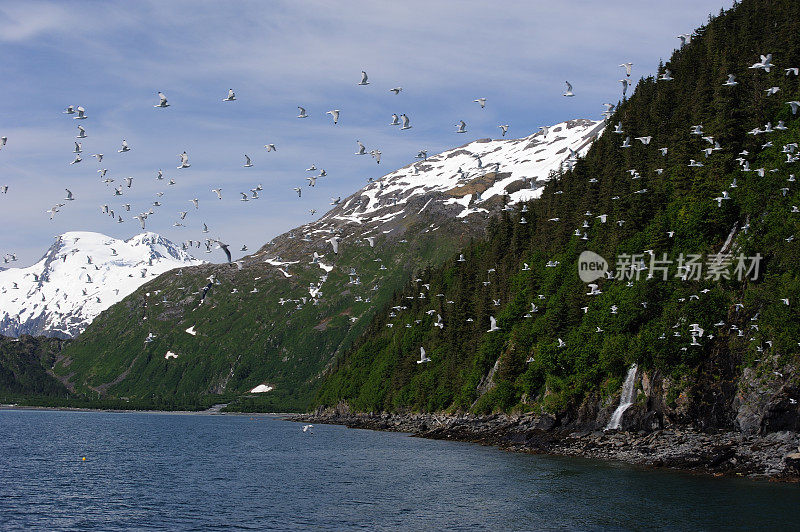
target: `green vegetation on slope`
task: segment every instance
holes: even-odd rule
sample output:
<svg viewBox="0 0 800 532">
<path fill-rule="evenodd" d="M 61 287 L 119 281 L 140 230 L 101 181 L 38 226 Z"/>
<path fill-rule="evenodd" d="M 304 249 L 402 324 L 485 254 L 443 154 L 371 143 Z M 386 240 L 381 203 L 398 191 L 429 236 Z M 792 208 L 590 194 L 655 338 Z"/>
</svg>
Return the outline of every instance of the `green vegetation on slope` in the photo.
<svg viewBox="0 0 800 532">
<path fill-rule="evenodd" d="M 0 401 L 11 402 L 25 396 L 66 397 L 68 393 L 66 387 L 54 377 L 47 373 L 47 369 L 52 367 L 64 344 L 63 340 L 53 338 L 35 337 L 24 335 L 17 339 L 0 336 Z"/>
<path fill-rule="evenodd" d="M 761 374 L 797 366 L 800 335 L 799 239 L 800 213 L 792 213 L 793 206 L 800 206 L 800 187 L 788 178 L 799 166 L 788 163 L 782 145 L 800 140 L 800 115 L 793 116 L 787 101 L 800 99 L 800 78 L 785 76 L 783 67 L 800 66 L 800 3 L 792 0 L 748 0 L 712 20 L 666 64 L 675 81 L 641 80 L 630 100 L 620 104 L 609 124 L 623 123 L 624 136 L 606 131 L 574 169 L 549 184 L 541 199 L 526 205 L 528 212 L 505 213 L 491 225 L 488 240 L 465 248 L 465 263 L 454 258 L 438 268 L 419 272 L 420 282 L 410 282 L 376 318 L 351 351 L 342 356 L 316 396 L 319 406 L 333 406 L 343 402 L 358 411 L 405 410 L 470 410 L 478 412 L 525 410 L 559 412 L 576 408 L 589 393 L 610 396 L 618 390 L 627 367 L 634 362 L 647 371 L 658 370 L 672 382 L 668 400 L 674 403 L 680 394 L 692 395 L 697 411 L 690 414 L 713 425 L 730 425 L 730 412 L 717 406 L 732 397 L 742 368 L 752 366 Z M 578 256 L 589 249 L 608 259 L 613 270 L 616 257 L 653 251 L 657 258 L 718 253 L 734 227 L 733 254 L 762 255 L 759 279 L 677 280 L 674 264 L 668 280 L 648 279 L 645 270 L 638 281 L 599 279 L 601 295 L 587 296 L 588 288 L 578 277 Z M 701 150 L 714 145 L 689 131 L 698 124 L 723 147 L 706 158 Z M 769 52 L 777 66 L 770 73 L 746 68 Z M 749 136 L 748 131 L 783 119 L 788 130 Z M 737 156 L 746 149 L 751 169 L 766 168 L 764 175 L 741 171 Z M 698 346 L 691 345 L 689 325 L 696 322 L 707 332 Z M 489 316 L 495 316 L 502 330 L 488 334 Z M 728 73 L 737 74 L 738 86 L 722 87 Z M 433 361 L 417 365 L 421 345 Z M 765 88 L 780 86 L 779 94 L 767 97 Z M 654 137 L 648 146 L 633 139 L 640 136 Z M 731 199 L 715 202 L 723 190 L 729 191 Z M 626 135 L 632 139 L 632 148 L 620 148 Z M 691 158 L 703 162 L 703 167 L 688 167 Z M 433 327 L 439 313 L 446 327 Z M 642 179 L 633 179 L 628 169 L 636 169 Z M 596 217 L 607 213 L 606 224 Z M 400 307 L 392 318 L 390 307 Z M 669 147 L 665 157 L 658 150 Z"/>
<path fill-rule="evenodd" d="M 343 244 L 337 257 L 322 238 L 317 251 L 326 255 L 320 262 L 335 266 L 324 283 L 318 304 L 313 304 L 308 287 L 326 273 L 319 265 L 312 265 L 308 250 L 286 253 L 282 260 L 300 262 L 283 267 L 292 277 L 286 278 L 275 266 L 263 263 L 263 256 L 239 269 L 231 265 L 208 265 L 169 272 L 148 283 L 126 299 L 99 315 L 86 331 L 67 348 L 55 371 L 73 383 L 79 392 L 109 400 L 115 398 L 139 403 L 197 405 L 213 402 L 230 403 L 229 410 L 264 411 L 300 411 L 309 407 L 324 370 L 339 350 L 349 347 L 358 338 L 373 316 L 404 283 L 419 264 L 441 262 L 455 250 L 453 235 L 440 231 L 383 247 L 381 238 L 375 248 L 362 244 Z M 247 392 L 262 383 L 274 387 L 272 391 L 256 395 Z M 357 270 L 361 284 L 350 284 L 349 267 Z M 212 274 L 215 280 L 201 305 L 202 292 Z M 409 228 L 408 234 L 424 234 L 421 228 Z M 164 358 L 169 350 L 178 358 Z M 196 336 L 185 332 L 193 326 Z M 151 333 L 152 342 L 144 342 Z"/>
</svg>

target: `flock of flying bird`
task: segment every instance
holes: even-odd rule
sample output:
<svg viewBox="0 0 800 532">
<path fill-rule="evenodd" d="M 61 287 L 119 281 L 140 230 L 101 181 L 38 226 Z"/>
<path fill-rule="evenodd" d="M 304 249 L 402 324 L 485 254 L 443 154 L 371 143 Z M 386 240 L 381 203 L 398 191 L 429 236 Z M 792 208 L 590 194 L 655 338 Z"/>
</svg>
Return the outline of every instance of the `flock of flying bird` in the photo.
<svg viewBox="0 0 800 532">
<path fill-rule="evenodd" d="M 120 198 L 133 187 L 134 177 L 126 177 L 119 180 L 109 175 L 109 169 L 102 166 L 105 156 L 102 152 L 90 155 L 97 160 L 99 167 L 97 171 L 103 184 L 110 187 L 115 182 L 120 183 L 113 187 L 113 198 Z M 230 263 L 231 257 L 227 244 L 223 246 L 221 240 L 209 237 L 202 239 L 188 240 L 183 243 L 184 251 L 191 247 L 200 248 L 204 242 L 207 254 L 211 252 L 211 245 L 215 243 L 224 250 Z M 83 162 L 83 140 L 89 137 L 82 122 L 77 125 L 78 131 L 74 141 L 73 160 L 68 164 L 73 165 Z M 138 221 L 144 231 L 148 217 L 156 214 L 156 209 L 162 206 L 161 199 L 166 193 L 160 190 L 147 209 L 130 218 Z M 67 187 L 64 198 L 45 211 L 51 221 L 69 203 L 77 199 L 74 193 Z M 82 121 L 90 118 L 83 106 L 70 105 L 62 112 L 75 120 Z M 326 169 L 318 169 L 314 163 L 305 171 L 318 173 L 309 175 L 305 179 L 308 187 L 315 187 L 317 180 L 327 176 Z M 412 129 L 410 118 L 404 113 L 399 115 L 393 112 L 390 126 L 399 126 L 400 131 Z M 354 155 L 371 155 L 379 165 L 382 153 L 378 147 L 369 151 L 360 140 L 356 140 L 358 148 Z M 126 221 L 120 211 L 106 204 L 102 204 L 101 209 L 102 214 L 107 215 L 120 224 Z M 245 192 L 239 192 L 241 202 L 246 202 L 258 199 L 263 186 L 259 184 Z M 178 155 L 179 161 L 178 170 L 183 170 L 191 167 L 187 150 Z M 159 102 L 152 107 L 159 109 L 165 109 L 171 106 L 167 97 L 163 92 L 158 91 Z M 165 179 L 163 170 L 159 169 L 156 174 L 156 181 L 167 181 L 167 186 L 177 185 L 175 178 Z M 185 227 L 184 223 L 189 211 L 178 211 L 178 218 L 172 226 L 176 227 Z M 338 125 L 341 111 L 333 108 L 324 114 L 331 116 L 334 125 Z M 126 139 L 122 139 L 117 153 L 126 154 L 132 150 Z M 224 103 L 238 101 L 234 89 L 229 89 L 226 97 L 221 99 Z M 362 71 L 358 86 L 371 85 L 367 73 Z M 467 133 L 467 125 L 462 119 L 456 126 L 456 133 Z M 310 116 L 304 107 L 298 106 L 298 119 L 306 119 Z M 254 166 L 252 159 L 248 154 L 244 154 L 244 168 L 250 168 Z M 267 153 L 277 151 L 276 143 L 264 144 Z M 216 195 L 217 199 L 221 200 L 223 191 L 222 186 L 210 190 Z M 198 211 L 200 199 L 196 197 L 187 200 Z M 299 199 L 303 195 L 303 186 L 292 187 Z M 123 203 L 120 209 L 127 213 L 131 212 L 132 207 L 130 203 Z M 481 97 L 473 101 L 485 109 L 486 98 Z M 395 95 L 399 95 L 404 89 L 398 86 L 388 90 Z M 8 194 L 9 185 L 1 185 L 0 194 Z M 8 139 L 4 135 L 0 140 L 0 150 L 6 145 Z M 501 124 L 502 137 L 506 135 L 509 125 Z M 339 205 L 340 198 L 331 198 L 331 205 Z M 427 152 L 423 148 L 416 157 L 424 157 Z M 209 233 L 207 225 L 203 223 L 203 233 Z M 317 212 L 314 208 L 308 211 L 313 217 Z M 239 251 L 248 251 L 245 243 Z"/>
<path fill-rule="evenodd" d="M 699 152 L 705 157 L 690 160 L 686 166 L 696 168 L 704 166 L 701 161 L 724 149 L 712 135 L 705 131 L 701 123 L 692 127 L 689 133 L 702 139 L 708 145 Z M 613 128 L 612 133 L 625 136 L 620 146 L 621 149 L 630 149 L 633 141 L 638 141 L 644 146 L 649 146 L 654 136 L 643 134 L 632 138 L 624 130 L 621 121 Z M 599 224 L 606 224 L 610 216 L 606 214 L 594 214 L 588 211 L 584 214 L 587 219 L 575 231 L 574 235 L 584 240 L 588 240 L 589 218 L 596 219 Z M 762 177 L 768 172 L 776 172 L 781 169 L 750 169 L 749 152 L 743 151 L 738 154 L 742 172 L 753 172 Z M 86 130 L 82 125 L 78 125 L 78 132 L 75 143 L 74 159 L 70 164 L 81 163 L 83 150 L 81 140 L 87 138 Z M 755 128 L 748 133 L 753 136 L 766 135 L 787 129 L 781 120 L 777 125 L 767 124 L 760 128 Z M 748 67 L 752 70 L 768 72 L 774 67 L 771 54 L 761 55 L 760 60 Z M 794 163 L 800 159 L 797 142 L 784 145 L 781 149 L 787 158 L 787 163 Z M 389 125 L 398 126 L 400 130 L 412 129 L 410 118 L 404 113 L 399 115 L 395 113 Z M 633 63 L 628 62 L 618 65 L 625 70 L 625 77 L 621 79 L 623 100 L 631 83 L 630 79 Z M 728 188 L 712 199 L 720 208 L 738 186 L 735 177 Z M 691 338 L 691 345 L 700 345 L 699 340 L 705 332 L 698 323 L 689 324 L 688 332 Z M 76 120 L 82 121 L 88 119 L 85 108 L 70 106 L 63 112 Z M 227 259 L 231 263 L 231 253 L 227 244 L 213 238 L 204 238 L 206 251 L 210 253 L 211 245 L 215 243 L 226 253 Z M 354 155 L 371 155 L 380 164 L 381 152 L 378 148 L 368 152 L 362 141 L 356 140 L 358 148 Z M 146 220 L 157 211 L 153 210 L 161 205 L 157 199 L 149 209 L 135 216 L 144 230 Z M 306 177 L 308 186 L 314 187 L 317 179 L 327 176 L 324 169 L 319 170 L 312 164 L 306 171 L 319 173 Z M 248 192 L 240 192 L 242 202 L 256 200 L 263 188 L 259 183 Z M 122 196 L 133 184 L 133 177 L 124 178 L 124 187 L 121 183 L 114 188 L 113 196 Z M 102 212 L 116 219 L 116 223 L 123 223 L 125 219 L 107 205 L 103 205 Z M 325 242 L 330 244 L 334 253 L 338 256 L 341 237 L 335 234 Z M 442 329 L 446 325 L 436 309 L 432 309 L 426 313 L 431 316 L 438 315 L 432 326 Z M 182 170 L 190 167 L 188 152 L 185 151 L 178 156 L 180 163 L 177 169 Z M 164 109 L 170 106 L 165 93 L 158 92 L 159 101 L 154 107 Z M 110 185 L 116 181 L 107 175 L 108 169 L 100 168 L 98 172 L 103 183 Z M 721 85 L 728 87 L 737 86 L 736 75 L 730 73 Z M 659 82 L 668 82 L 674 79 L 670 70 L 666 69 L 657 78 Z M 331 109 L 326 114 L 331 116 L 334 125 L 338 124 L 341 114 L 340 109 Z M 587 296 L 596 296 L 603 293 L 598 284 L 590 284 Z M 396 306 L 390 310 L 389 318 L 394 319 L 403 311 L 409 308 L 405 306 Z M 490 316 L 488 333 L 501 330 L 494 316 Z M 423 364 L 431 361 L 424 348 L 420 346 L 420 357 L 416 363 Z M 788 184 L 779 190 L 784 197 L 790 189 L 790 184 L 796 181 L 793 173 L 787 179 Z M 52 219 L 66 203 L 57 203 L 47 211 Z M 541 309 L 535 300 L 524 317 L 529 318 Z M 573 86 L 567 81 L 563 97 L 575 97 Z M 189 240 L 183 244 L 184 249 L 201 246 L 201 240 Z M 467 133 L 467 124 L 462 120 L 456 124 L 456 133 Z M 641 180 L 647 178 L 634 169 L 628 171 L 632 180 Z M 222 102 L 233 102 L 237 101 L 235 92 L 231 88 Z M 790 101 L 785 103 L 790 106 L 793 116 L 800 108 L 800 101 Z M 603 115 L 608 119 L 613 114 L 614 104 L 604 104 L 605 108 Z M 360 284 L 360 280 L 354 269 L 350 268 L 350 284 Z M 798 76 L 800 69 L 796 67 L 785 68 L 785 76 Z M 123 138 L 118 153 L 123 154 L 130 152 L 131 148 Z M 316 286 L 311 285 L 311 296 L 315 301 L 320 292 L 321 283 Z M 305 108 L 298 106 L 298 119 L 305 119 L 310 116 Z M 365 86 L 370 84 L 367 73 L 363 71 L 358 86 Z M 776 86 L 764 90 L 768 97 L 777 94 L 781 89 Z M 631 266 L 632 270 L 647 270 L 643 260 Z M 734 325 L 728 325 L 730 331 L 742 336 L 746 332 Z M 569 167 L 575 162 L 577 155 L 572 151 L 566 161 Z M 244 167 L 249 168 L 253 166 L 251 157 L 244 154 Z M 184 211 L 179 213 L 179 220 L 174 224 L 180 227 L 188 212 Z M 691 34 L 678 35 L 683 45 L 691 40 Z M 67 189 L 64 201 L 69 202 L 75 200 L 74 194 Z M 490 277 L 495 269 L 489 269 L 483 286 L 491 285 Z M 673 336 L 679 337 L 683 334 L 678 330 L 683 324 L 678 322 L 674 328 Z M 222 199 L 222 188 L 216 188 L 211 191 L 218 199 Z M 101 166 L 104 156 L 101 152 L 92 155 Z M 658 147 L 660 155 L 667 157 L 669 147 Z M 188 199 L 195 209 L 199 209 L 199 198 Z M 473 101 L 484 108 L 486 104 L 486 98 L 478 98 Z M 278 302 L 282 305 L 290 301 L 298 303 L 298 308 L 302 308 L 301 300 L 282 300 Z M 265 149 L 269 152 L 278 150 L 274 144 L 265 144 Z M 647 194 L 649 189 L 642 186 L 633 194 Z M 321 256 L 314 252 L 311 264 L 318 264 Z M 212 276 L 209 284 L 203 291 L 204 295 L 217 280 Z M 760 148 L 765 149 L 774 148 L 771 141 L 766 141 Z M 499 126 L 504 137 L 509 127 L 506 123 Z M 0 137 L 0 150 L 7 144 L 7 137 Z M 558 267 L 558 261 L 551 260 L 544 267 Z M 400 94 L 403 87 L 396 87 L 389 90 L 396 95 Z M 301 198 L 303 188 L 299 186 L 292 189 Z M 366 238 L 371 247 L 375 247 L 375 237 Z M 429 297 L 427 291 L 420 291 L 419 298 L 424 299 Z M 615 305 L 608 310 L 612 314 L 617 314 L 619 308 Z M 558 337 L 558 347 L 564 348 L 567 343 Z M 416 156 L 423 159 L 428 155 L 424 149 Z M 338 205 L 342 198 L 332 199 L 330 205 Z M 4 194 L 8 193 L 8 186 L 1 186 L 0 193 Z M 165 179 L 160 169 L 156 177 L 160 181 Z M 626 222 L 622 219 L 613 221 L 620 227 Z M 5 262 L 17 259 L 12 255 L 6 255 Z M 750 226 L 748 222 L 739 229 L 746 232 Z M 501 307 L 501 300 L 493 299 L 494 306 Z M 554 223 L 562 221 L 558 216 L 548 220 Z M 795 213 L 800 212 L 797 206 L 792 206 L 790 212 Z M 720 329 L 726 326 L 723 321 L 714 325 Z M 614 272 L 606 272 L 608 279 L 614 279 Z M 131 208 L 130 204 L 124 204 L 123 208 L 128 213 Z M 530 266 L 524 263 L 522 271 L 530 271 Z M 781 302 L 786 305 L 790 303 L 788 298 L 781 298 Z M 421 279 L 416 280 L 428 290 L 430 285 L 422 283 Z M 675 235 L 674 231 L 670 231 L 666 234 L 670 239 Z M 699 299 L 701 295 L 695 294 L 688 299 Z M 203 232 L 208 234 L 208 227 L 203 223 Z M 663 168 L 659 168 L 654 170 L 658 174 L 663 173 Z M 759 326 L 755 322 L 751 328 L 757 331 Z M 321 282 L 326 282 L 327 273 L 321 277 Z M 527 223 L 523 215 L 518 223 Z M 464 262 L 465 258 L 462 254 L 457 262 Z M 582 308 L 586 314 L 591 307 L 587 306 Z M 538 295 L 539 301 L 547 298 L 543 295 Z M 175 181 L 171 178 L 167 184 L 174 185 Z M 644 301 L 640 304 L 645 308 L 648 302 Z M 548 128 L 541 128 L 546 136 Z M 392 327 L 395 322 L 388 322 L 387 326 Z M 604 333 L 598 326 L 596 333 Z M 652 249 L 644 253 L 653 255 Z M 705 338 L 713 338 L 713 334 L 708 334 Z M 666 332 L 659 339 L 666 339 Z M 760 353 L 763 348 L 759 345 L 757 348 Z M 593 177 L 589 182 L 598 182 Z M 527 212 L 524 205 L 521 213 Z M 243 263 L 236 262 L 240 269 Z M 440 292 L 436 297 L 445 297 Z M 612 200 L 617 200 L 620 196 L 614 196 Z M 370 301 L 359 297 L 359 301 Z M 243 246 L 241 251 L 246 251 L 247 247 Z M 291 277 L 284 269 L 284 275 Z M 744 307 L 737 304 L 737 310 Z M 632 282 L 628 281 L 628 287 L 632 286 Z M 408 322 L 405 327 L 413 327 Z M 147 340 L 152 341 L 152 333 Z M 534 358 L 529 358 L 527 362 L 532 362 Z M 786 241 L 791 243 L 792 236 Z M 302 298 L 303 304 L 308 298 Z M 757 315 L 751 319 L 757 321 Z M 317 211 L 311 210 L 312 216 Z M 415 320 L 418 325 L 422 320 Z M 159 192 L 158 198 L 164 194 Z M 474 321 L 471 317 L 466 321 Z M 554 193 L 561 194 L 561 190 Z M 453 304 L 453 300 L 446 303 Z"/>
<path fill-rule="evenodd" d="M 699 323 L 688 324 L 685 316 L 673 325 L 672 330 L 663 332 L 657 339 L 663 341 L 669 337 L 684 338 L 687 333 L 690 344 L 679 349 L 686 351 L 693 346 L 701 346 L 700 338 L 713 339 L 714 333 L 706 333 Z M 722 321 L 713 324 L 718 335 L 731 334 L 754 343 L 756 352 L 760 354 L 764 352 L 765 347 L 754 333 L 759 332 L 758 313 L 749 318 L 749 328 Z M 724 149 L 714 137 L 705 132 L 702 123 L 691 127 L 688 133 L 699 137 L 708 144 L 700 152 L 707 158 Z M 649 269 L 643 257 L 624 266 L 630 272 L 605 272 L 605 279 L 639 279 L 639 273 Z M 753 172 L 761 178 L 768 173 L 780 172 L 781 168 L 763 168 L 751 169 L 748 157 L 756 155 L 744 150 L 737 154 L 741 172 Z M 588 241 L 589 218 L 595 217 L 600 225 L 608 222 L 609 214 L 594 214 L 587 210 L 583 223 L 575 229 L 574 236 Z M 780 153 L 785 155 L 787 164 L 800 162 L 800 152 L 797 142 L 790 142 L 780 147 Z M 748 221 L 740 227 L 734 227 L 712 267 L 722 268 L 723 254 L 728 252 L 733 237 L 738 230 L 747 233 L 750 225 Z M 768 124 L 746 132 L 753 136 L 767 135 L 789 129 L 780 120 L 777 125 Z M 768 72 L 774 67 L 771 54 L 766 54 L 747 68 L 752 70 Z M 712 199 L 720 209 L 725 201 L 731 199 L 730 194 L 739 186 L 735 177 L 728 188 Z M 541 311 L 545 295 L 540 293 L 522 318 L 532 318 L 534 314 Z M 785 198 L 796 181 L 795 174 L 789 174 L 784 185 L 774 192 Z M 621 150 L 631 148 L 631 137 L 627 136 L 621 123 L 615 125 L 614 134 L 626 135 L 620 146 Z M 711 290 L 706 288 L 686 298 L 679 298 L 680 304 L 699 299 Z M 420 346 L 419 358 L 415 363 L 422 364 L 433 362 L 424 347 Z M 594 297 L 603 293 L 598 283 L 591 283 L 585 296 Z M 434 327 L 444 328 L 445 324 L 441 315 L 434 307 L 426 313 L 437 316 Z M 489 329 L 485 332 L 493 333 L 501 330 L 494 315 L 489 317 Z M 406 305 L 394 306 L 388 317 L 392 319 L 398 318 L 401 311 L 409 309 Z M 785 77 L 797 77 L 800 73 L 800 67 L 784 68 Z M 731 87 L 738 85 L 735 74 L 729 74 L 722 86 Z M 684 265 L 679 274 L 682 279 L 690 279 L 692 274 L 691 267 Z M 644 135 L 633 138 L 645 146 L 649 145 L 654 136 Z M 666 69 L 657 80 L 667 82 L 674 80 L 670 71 Z M 768 97 L 780 93 L 781 87 L 773 86 L 764 90 Z M 800 101 L 788 101 L 792 114 L 796 115 L 800 107 Z M 699 168 L 704 166 L 699 157 L 688 162 L 687 167 Z M 635 169 L 628 169 L 631 179 L 638 180 L 645 178 Z M 760 146 L 760 150 L 777 149 L 772 141 L 767 140 Z M 787 215 L 800 213 L 800 207 L 792 205 L 787 208 Z M 789 297 L 778 297 L 776 303 L 787 306 L 791 303 Z M 494 268 L 489 268 L 483 287 L 489 286 Z M 614 316 L 621 311 L 618 305 L 613 305 L 606 311 Z M 568 344 L 561 338 L 557 338 L 556 348 L 564 348 Z M 613 104 L 606 104 L 605 115 L 608 119 L 613 109 Z M 631 72 L 632 63 L 622 63 L 628 77 Z M 571 84 L 567 83 L 566 97 L 574 96 Z M 669 151 L 668 147 L 659 147 L 660 155 L 666 157 Z M 559 262 L 551 259 L 544 267 L 557 267 Z M 649 191 L 643 186 L 632 194 L 645 194 Z M 526 224 L 524 206 L 518 223 Z M 426 291 L 420 291 L 418 298 L 427 299 L 429 295 Z M 655 257 L 654 250 L 647 250 L 641 255 Z M 745 308 L 743 303 L 737 303 L 734 308 L 738 312 Z M 532 271 L 528 263 L 523 263 L 521 271 Z M 501 300 L 492 298 L 494 307 L 501 307 Z M 424 288 L 429 289 L 430 284 L 424 284 L 420 278 L 415 280 Z M 601 334 L 606 333 L 601 327 L 597 326 L 594 333 Z M 582 307 L 584 314 L 590 313 L 591 305 Z M 629 83 L 622 79 L 623 85 L 623 97 Z M 614 222 L 621 227 L 626 221 L 620 218 Z M 684 44 L 691 36 L 680 35 L 681 40 Z M 676 231 L 667 231 L 667 238 L 673 238 Z M 561 222 L 561 218 L 555 217 L 548 220 L 554 223 Z M 772 348 L 773 340 L 766 340 L 764 344 Z M 648 272 L 647 279 L 654 279 L 654 272 Z M 795 237 L 791 235 L 784 240 L 791 243 Z M 647 308 L 648 301 L 641 301 L 642 308 Z M 779 371 L 772 371 L 777 377 L 784 377 Z M 665 169 L 658 168 L 654 171 L 660 175 Z M 633 287 L 633 280 L 626 282 L 628 288 Z M 535 362 L 532 356 L 527 358 L 526 363 Z M 387 327 L 393 327 L 396 322 L 388 321 Z M 466 261 L 462 253 L 457 262 Z M 446 294 L 440 293 L 435 296 L 443 299 Z M 411 323 L 405 323 L 406 328 L 414 327 Z M 620 196 L 614 196 L 611 200 L 619 200 Z M 414 323 L 418 325 L 423 321 L 418 319 Z M 447 300 L 447 304 L 454 304 L 453 300 Z M 467 322 L 473 322 L 474 318 L 467 318 Z M 589 182 L 598 182 L 594 177 Z M 554 194 L 562 194 L 561 189 Z"/>
</svg>

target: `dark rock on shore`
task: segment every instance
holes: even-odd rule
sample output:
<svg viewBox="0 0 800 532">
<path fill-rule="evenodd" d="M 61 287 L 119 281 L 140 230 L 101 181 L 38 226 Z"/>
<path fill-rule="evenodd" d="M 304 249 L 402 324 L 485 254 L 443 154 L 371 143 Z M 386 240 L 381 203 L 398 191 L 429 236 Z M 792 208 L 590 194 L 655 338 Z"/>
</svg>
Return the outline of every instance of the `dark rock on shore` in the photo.
<svg viewBox="0 0 800 532">
<path fill-rule="evenodd" d="M 667 429 L 659 428 L 662 422 L 653 411 L 633 413 L 632 419 L 639 419 L 631 425 L 645 424 L 655 430 L 615 431 L 594 430 L 576 418 L 569 425 L 550 415 L 516 415 L 430 414 L 352 413 L 345 406 L 292 417 L 297 421 L 345 425 L 349 427 L 410 433 L 415 436 L 434 439 L 464 441 L 495 446 L 512 451 L 586 457 L 607 460 L 615 460 L 649 467 L 678 469 L 718 475 L 734 475 L 790 481 L 800 480 L 800 434 L 784 430 L 771 432 L 762 435 L 723 430 L 702 431 L 691 426 L 672 425 Z"/>
</svg>

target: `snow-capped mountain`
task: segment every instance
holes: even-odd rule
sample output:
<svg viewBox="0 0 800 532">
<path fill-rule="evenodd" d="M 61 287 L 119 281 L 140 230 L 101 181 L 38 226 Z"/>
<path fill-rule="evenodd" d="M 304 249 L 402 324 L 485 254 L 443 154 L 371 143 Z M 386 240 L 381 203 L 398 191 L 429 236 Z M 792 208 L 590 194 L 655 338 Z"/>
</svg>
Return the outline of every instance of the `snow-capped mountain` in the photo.
<svg viewBox="0 0 800 532">
<path fill-rule="evenodd" d="M 125 301 L 106 310 L 84 333 L 68 356 L 81 359 L 81 365 L 70 365 L 71 380 L 77 387 L 99 385 L 94 376 L 102 365 L 110 392 L 128 397 L 150 395 L 154 387 L 189 390 L 193 393 L 221 393 L 226 390 L 275 395 L 285 393 L 295 401 L 294 392 L 307 393 L 307 384 L 319 379 L 329 365 L 366 330 L 373 318 L 418 269 L 448 260 L 472 238 L 483 236 L 493 215 L 511 203 L 540 196 L 544 182 L 584 153 L 603 129 L 603 123 L 575 119 L 522 139 L 485 139 L 424 158 L 375 180 L 345 199 L 333 198 L 331 210 L 320 218 L 277 237 L 254 253 L 231 264 L 208 264 L 186 269 L 182 278 L 165 274 L 131 294 Z M 167 359 L 170 365 L 191 368 L 192 380 L 163 382 L 156 376 Z M 150 352 L 149 364 L 162 364 L 159 369 L 131 372 L 132 354 Z M 219 349 L 218 338 L 230 329 L 222 323 L 231 315 L 224 309 L 236 309 L 236 334 L 229 334 L 225 350 Z M 159 306 L 146 304 L 156 292 Z M 117 334 L 121 323 L 128 328 L 124 337 Z"/>
<path fill-rule="evenodd" d="M 463 146 L 430 156 L 421 152 L 417 161 L 375 180 L 345 199 L 332 198 L 333 208 L 318 220 L 307 224 L 279 237 L 256 253 L 254 257 L 277 252 L 281 254 L 310 246 L 298 246 L 300 239 L 310 244 L 331 233 L 341 234 L 349 226 L 362 237 L 384 235 L 390 239 L 399 238 L 414 220 L 433 224 L 427 231 L 432 231 L 455 222 L 467 224 L 475 231 L 481 230 L 484 224 L 471 222 L 486 219 L 490 213 L 518 202 L 538 198 L 552 174 L 568 167 L 588 150 L 594 140 L 603 132 L 604 122 L 585 119 L 576 119 L 553 125 L 527 137 L 516 139 L 479 139 Z"/>
<path fill-rule="evenodd" d="M 174 268 L 204 263 L 182 250 L 180 246 L 157 234 L 143 233 L 126 240 L 115 239 L 99 233 L 89 232 L 68 232 L 59 236 L 40 261 L 28 268 L 13 268 L 0 272 L 0 335 L 15 336 L 23 334 L 54 336 L 66 338 L 76 336 L 102 311 L 124 298 L 150 279 Z"/>
</svg>

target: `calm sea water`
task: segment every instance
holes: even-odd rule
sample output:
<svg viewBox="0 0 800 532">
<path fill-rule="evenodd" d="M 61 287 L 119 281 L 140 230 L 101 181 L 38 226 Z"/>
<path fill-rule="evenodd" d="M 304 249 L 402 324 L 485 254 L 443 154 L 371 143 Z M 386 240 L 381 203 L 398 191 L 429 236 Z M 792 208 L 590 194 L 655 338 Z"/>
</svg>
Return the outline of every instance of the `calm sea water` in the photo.
<svg viewBox="0 0 800 532">
<path fill-rule="evenodd" d="M 7 529 L 183 530 L 232 529 L 426 529 L 653 529 L 786 529 L 800 526 L 800 487 L 793 485 L 710 478 L 583 460 L 516 454 L 471 444 L 425 440 L 401 434 L 348 429 L 336 426 L 315 426 L 313 434 L 302 432 L 300 425 L 267 417 L 0 410 L 0 527 Z"/>
</svg>

